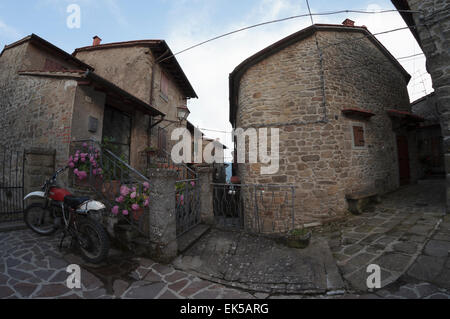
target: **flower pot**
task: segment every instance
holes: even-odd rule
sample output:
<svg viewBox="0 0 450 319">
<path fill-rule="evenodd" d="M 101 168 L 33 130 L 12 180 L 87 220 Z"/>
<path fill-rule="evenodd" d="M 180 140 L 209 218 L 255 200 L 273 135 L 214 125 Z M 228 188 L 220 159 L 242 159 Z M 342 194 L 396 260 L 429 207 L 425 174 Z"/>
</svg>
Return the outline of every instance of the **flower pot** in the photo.
<svg viewBox="0 0 450 319">
<path fill-rule="evenodd" d="M 150 150 L 152 151 L 147 151 L 147 155 L 150 157 L 156 157 L 158 155 L 158 151 L 156 150 Z"/>
<path fill-rule="evenodd" d="M 132 211 L 132 216 L 135 221 L 139 221 L 144 214 L 145 213 L 145 209 L 141 208 L 141 209 L 134 211 Z"/>
<path fill-rule="evenodd" d="M 113 181 L 105 182 L 102 185 L 102 193 L 105 197 L 106 198 L 111 200 L 115 200 L 116 196 L 118 195 L 120 190 L 121 182 L 117 180 L 111 180 Z"/>
<path fill-rule="evenodd" d="M 232 178 L 231 176 L 230 182 L 233 184 L 240 184 L 241 182 L 240 177 L 238 176 L 233 176 Z"/>
<path fill-rule="evenodd" d="M 289 234 L 287 238 L 286 239 L 286 245 L 291 248 L 302 249 L 308 247 L 312 236 L 312 232 L 310 231 L 304 231 L 299 233 Z"/>
</svg>

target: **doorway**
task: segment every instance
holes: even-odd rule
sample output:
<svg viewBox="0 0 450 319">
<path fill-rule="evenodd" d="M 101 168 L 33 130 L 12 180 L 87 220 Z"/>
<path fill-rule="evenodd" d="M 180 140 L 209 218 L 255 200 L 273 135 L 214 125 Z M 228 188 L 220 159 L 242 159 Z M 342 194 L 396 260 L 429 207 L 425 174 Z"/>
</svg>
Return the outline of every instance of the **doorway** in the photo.
<svg viewBox="0 0 450 319">
<path fill-rule="evenodd" d="M 132 119 L 130 115 L 122 111 L 106 105 L 104 113 L 103 130 L 103 141 L 104 147 L 128 163 L 130 163 L 131 127 L 132 129 Z"/>
<path fill-rule="evenodd" d="M 397 136 L 397 140 L 398 156 L 399 167 L 400 185 L 405 185 L 410 183 L 410 166 L 409 153 L 408 140 L 406 136 Z"/>
</svg>

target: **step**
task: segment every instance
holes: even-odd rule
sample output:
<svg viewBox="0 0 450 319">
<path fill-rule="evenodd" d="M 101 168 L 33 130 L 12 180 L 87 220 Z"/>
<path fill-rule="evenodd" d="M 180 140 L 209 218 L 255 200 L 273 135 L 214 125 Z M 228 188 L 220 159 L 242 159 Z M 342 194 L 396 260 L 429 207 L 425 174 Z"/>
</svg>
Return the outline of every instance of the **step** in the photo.
<svg viewBox="0 0 450 319">
<path fill-rule="evenodd" d="M 27 227 L 25 223 L 21 221 L 17 221 L 19 222 L 4 222 L 0 223 L 0 233 L 3 232 L 9 232 L 14 231 L 27 229 Z"/>
<path fill-rule="evenodd" d="M 178 238 L 178 250 L 179 254 L 181 254 L 188 250 L 191 246 L 195 244 L 202 236 L 208 232 L 211 228 L 209 225 L 200 224 L 188 232 Z"/>
</svg>

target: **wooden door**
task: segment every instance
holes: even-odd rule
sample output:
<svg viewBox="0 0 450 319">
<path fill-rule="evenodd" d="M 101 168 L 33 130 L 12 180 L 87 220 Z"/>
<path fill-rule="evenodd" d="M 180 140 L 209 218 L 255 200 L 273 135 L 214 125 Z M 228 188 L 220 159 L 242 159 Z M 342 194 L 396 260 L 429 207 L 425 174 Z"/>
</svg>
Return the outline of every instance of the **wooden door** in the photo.
<svg viewBox="0 0 450 319">
<path fill-rule="evenodd" d="M 410 182 L 410 170 L 409 155 L 408 140 L 406 136 L 398 136 L 397 138 L 398 154 L 399 170 L 400 180 L 400 184 L 402 185 L 409 184 Z"/>
</svg>

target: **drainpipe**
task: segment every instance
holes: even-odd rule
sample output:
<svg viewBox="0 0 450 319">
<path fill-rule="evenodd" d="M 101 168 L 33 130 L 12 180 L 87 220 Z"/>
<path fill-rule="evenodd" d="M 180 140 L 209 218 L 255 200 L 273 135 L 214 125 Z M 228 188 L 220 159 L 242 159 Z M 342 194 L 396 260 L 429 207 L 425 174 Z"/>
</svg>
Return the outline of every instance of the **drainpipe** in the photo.
<svg viewBox="0 0 450 319">
<path fill-rule="evenodd" d="M 150 103 L 149 103 L 152 107 L 154 104 L 154 92 L 155 70 L 156 60 L 154 60 L 151 71 L 152 72 L 151 79 L 150 98 Z M 150 117 L 150 119 L 148 131 L 148 141 L 147 146 L 150 147 L 152 143 L 151 141 L 152 135 L 153 121 L 153 117 Z"/>
</svg>

